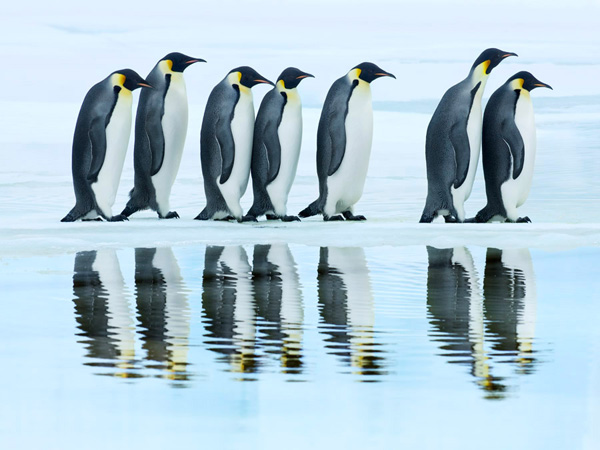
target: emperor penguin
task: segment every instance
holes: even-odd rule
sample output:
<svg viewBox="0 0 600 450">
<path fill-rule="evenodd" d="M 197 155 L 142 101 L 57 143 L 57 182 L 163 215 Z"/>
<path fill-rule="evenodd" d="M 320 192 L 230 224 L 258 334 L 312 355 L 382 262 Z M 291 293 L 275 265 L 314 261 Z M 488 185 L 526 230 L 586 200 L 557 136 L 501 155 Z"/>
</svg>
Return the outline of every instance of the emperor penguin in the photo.
<svg viewBox="0 0 600 450">
<path fill-rule="evenodd" d="M 199 58 L 194 58 L 175 52 L 166 55 L 156 64 L 146 79 L 155 89 L 142 91 L 138 105 L 135 126 L 134 161 L 134 187 L 130 193 L 130 199 L 121 214 L 126 217 L 138 211 L 150 208 L 158 213 L 159 219 L 179 218 L 177 212 L 169 210 L 169 199 L 171 190 L 180 165 L 188 125 L 188 106 L 186 88 L 183 71 L 192 64 L 206 61 Z"/>
<path fill-rule="evenodd" d="M 512 76 L 491 96 L 484 113 L 483 128 L 482 160 L 486 186 L 487 204 L 475 217 L 475 222 L 487 222 L 491 220 L 497 220 L 513 222 L 532 222 L 528 217 L 518 217 L 517 210 L 527 199 L 531 185 L 536 149 L 536 132 L 530 91 L 539 87 L 553 89 L 548 85 L 538 80 L 530 72 L 522 71 Z"/>
<path fill-rule="evenodd" d="M 256 221 L 257 217 L 266 214 L 268 219 L 280 219 L 284 221 L 298 221 L 299 217 L 286 215 L 287 199 L 296 174 L 302 138 L 302 109 L 297 87 L 303 79 L 315 76 L 290 66 L 281 73 L 274 88 L 266 94 L 261 103 L 256 119 L 252 152 L 251 170 L 254 198 L 253 204 L 243 221 Z"/>
<path fill-rule="evenodd" d="M 127 219 L 122 215 L 113 216 L 112 210 L 122 171 L 130 136 L 132 117 L 132 91 L 140 87 L 152 88 L 150 84 L 132 69 L 122 69 L 114 72 L 91 88 L 85 97 L 77 119 L 72 149 L 72 168 L 73 182 L 77 205 L 60 221 L 70 223 L 79 219 L 90 220 L 103 218 L 110 221 L 122 221 Z"/>
<path fill-rule="evenodd" d="M 335 81 L 327 94 L 319 122 L 317 134 L 317 171 L 319 182 L 319 198 L 298 214 L 303 218 L 322 213 L 324 220 L 366 220 L 363 215 L 353 215 L 353 205 L 361 198 L 366 178 L 372 142 L 373 118 L 370 83 L 377 78 L 384 76 L 396 77 L 372 63 L 364 62 L 354 67 L 344 76 Z"/>
<path fill-rule="evenodd" d="M 231 70 L 223 80 L 212 90 L 207 103 L 202 123 L 200 144 L 201 148 L 201 161 L 207 205 L 194 219 L 198 220 L 223 219 L 228 220 L 232 218 L 242 221 L 242 211 L 240 200 L 246 189 L 250 173 L 255 116 L 251 88 L 257 84 L 264 83 L 274 86 L 272 82 L 266 79 L 250 67 L 243 66 Z"/>
<path fill-rule="evenodd" d="M 463 222 L 465 218 L 464 203 L 470 195 L 478 162 L 481 143 L 481 130 L 482 124 L 481 99 L 489 74 L 501 61 L 510 56 L 518 56 L 514 53 L 507 52 L 494 48 L 484 50 L 473 64 L 468 76 L 464 80 L 447 90 L 436 109 L 428 126 L 426 136 L 426 158 L 428 189 L 426 203 L 420 221 L 422 223 L 430 223 L 439 215 L 444 216 L 446 222 Z"/>
</svg>

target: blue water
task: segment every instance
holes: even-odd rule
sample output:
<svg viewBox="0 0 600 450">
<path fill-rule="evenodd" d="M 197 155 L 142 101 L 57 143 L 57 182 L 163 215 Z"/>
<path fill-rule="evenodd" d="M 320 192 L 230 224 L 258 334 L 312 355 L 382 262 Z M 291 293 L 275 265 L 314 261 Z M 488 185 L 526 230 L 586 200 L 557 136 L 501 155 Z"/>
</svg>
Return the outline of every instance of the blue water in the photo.
<svg viewBox="0 0 600 450">
<path fill-rule="evenodd" d="M 2 398 L 0 429 L 2 448 L 163 448 L 170 446 L 233 448 L 305 448 L 310 445 L 337 448 L 472 448 L 477 442 L 489 448 L 596 448 L 600 415 L 600 332 L 597 326 L 600 248 L 592 247 L 553 252 L 537 249 L 398 247 L 317 247 L 275 244 L 271 245 L 100 249 L 67 254 L 1 259 L 0 279 L 3 290 L 0 315 Z"/>
</svg>

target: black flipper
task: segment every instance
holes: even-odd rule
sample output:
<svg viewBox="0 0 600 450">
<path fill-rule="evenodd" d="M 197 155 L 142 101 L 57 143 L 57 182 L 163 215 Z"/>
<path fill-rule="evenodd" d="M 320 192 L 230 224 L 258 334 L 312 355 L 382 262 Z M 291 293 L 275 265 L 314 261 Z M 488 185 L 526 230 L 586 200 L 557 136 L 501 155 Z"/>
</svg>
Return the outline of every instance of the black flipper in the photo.
<svg viewBox="0 0 600 450">
<path fill-rule="evenodd" d="M 88 134 L 91 144 L 92 160 L 89 172 L 87 176 L 88 181 L 93 182 L 97 181 L 98 175 L 104 163 L 106 152 L 106 140 L 105 121 L 98 117 L 97 119 L 93 120 Z"/>
<path fill-rule="evenodd" d="M 345 118 L 347 110 L 343 111 L 336 111 L 332 116 L 329 123 L 329 130 L 328 128 L 331 146 L 331 158 L 327 174 L 329 176 L 333 175 L 339 168 L 344 157 L 346 144 L 345 123 Z"/>
<path fill-rule="evenodd" d="M 524 164 L 524 158 L 525 154 L 524 147 L 524 142 L 515 122 L 512 120 L 504 120 L 502 124 L 502 137 L 510 152 L 513 160 L 513 179 L 518 178 L 522 171 Z"/>
<path fill-rule="evenodd" d="M 221 172 L 220 183 L 223 184 L 229 179 L 233 168 L 235 155 L 235 145 L 231 129 L 231 125 L 230 121 L 224 120 L 222 117 L 218 122 L 216 128 L 216 136 L 221 153 L 222 163 L 222 168 Z"/>
<path fill-rule="evenodd" d="M 152 159 L 151 172 L 151 177 L 157 174 L 161 168 L 164 160 L 165 148 L 165 144 L 161 121 L 161 115 L 159 110 L 149 112 L 146 118 L 145 129 L 149 142 L 151 150 Z"/>
<path fill-rule="evenodd" d="M 457 189 L 464 183 L 468 172 L 470 160 L 470 148 L 467 131 L 467 120 L 461 120 L 452 127 L 450 131 L 450 139 L 454 152 L 456 172 L 455 173 L 454 188 Z"/>
<path fill-rule="evenodd" d="M 267 125 L 263 134 L 264 142 L 267 152 L 268 163 L 267 184 L 271 183 L 277 176 L 279 172 L 281 163 L 281 148 L 277 130 L 278 124 L 274 121 L 270 121 Z"/>
</svg>

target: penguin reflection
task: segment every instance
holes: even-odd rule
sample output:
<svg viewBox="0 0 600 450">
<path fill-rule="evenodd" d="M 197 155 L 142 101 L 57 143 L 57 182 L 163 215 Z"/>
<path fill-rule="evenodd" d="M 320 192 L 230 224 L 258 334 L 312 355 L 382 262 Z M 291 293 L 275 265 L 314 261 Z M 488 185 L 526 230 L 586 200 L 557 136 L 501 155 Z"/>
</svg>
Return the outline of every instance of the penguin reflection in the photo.
<svg viewBox="0 0 600 450">
<path fill-rule="evenodd" d="M 341 357 L 344 362 L 350 365 L 358 375 L 383 375 L 381 350 L 376 349 L 373 332 L 374 320 L 374 306 L 369 273 L 363 248 L 321 247 L 318 271 L 318 290 L 320 313 L 325 325 L 322 332 L 330 336 L 327 340 L 327 347 L 333 351 L 331 353 Z"/>
<path fill-rule="evenodd" d="M 251 270 L 245 250 L 240 246 L 207 246 L 204 263 L 202 303 L 206 320 L 207 339 L 206 343 L 210 349 L 223 355 L 222 359 L 230 365 L 230 370 L 234 372 L 253 373 L 257 371 L 258 361 L 255 351 L 255 317 L 250 276 Z"/>
<path fill-rule="evenodd" d="M 273 353 L 280 355 L 280 362 L 284 373 L 297 374 L 302 373 L 302 355 L 301 350 L 303 315 L 302 297 L 296 265 L 291 252 L 287 244 L 274 244 L 270 245 L 255 245 L 253 257 L 253 284 L 256 302 L 257 315 L 269 322 L 261 331 L 267 344 L 274 347 Z"/>
<path fill-rule="evenodd" d="M 129 369 L 133 367 L 135 352 L 134 348 L 135 334 L 135 327 L 125 289 L 124 282 L 115 250 L 105 249 L 103 250 L 78 252 L 75 257 L 73 281 L 73 288 L 76 320 L 80 331 L 78 335 L 86 338 L 82 343 L 86 344 L 87 358 L 117 360 L 113 364 L 106 361 L 88 364 L 94 366 L 107 366 L 122 369 Z M 132 376 L 130 372 L 116 374 L 125 377 Z"/>
<path fill-rule="evenodd" d="M 157 368 L 166 369 L 167 373 L 166 378 L 174 380 L 185 380 L 189 378 L 187 371 L 187 359 L 189 344 L 190 325 L 188 299 L 185 293 L 179 266 L 171 248 L 135 248 L 135 273 L 136 299 L 138 318 L 141 326 L 142 346 L 147 353 L 147 360 L 160 363 Z"/>
<path fill-rule="evenodd" d="M 429 258 L 427 300 L 431 323 L 437 332 L 433 335 L 442 343 L 440 348 L 445 351 L 444 356 L 453 358 L 452 362 L 470 365 L 472 374 L 489 398 L 502 398 L 507 388 L 504 377 L 492 376 L 492 370 L 500 371 L 501 367 L 494 363 L 501 357 L 518 351 L 524 354 L 530 353 L 535 315 L 535 284 L 529 251 L 508 252 L 503 258 L 501 250 L 488 249 L 487 253 L 483 295 L 480 290 L 472 258 L 467 248 L 441 249 L 427 247 Z M 527 366 L 532 360 L 522 355 L 518 360 L 521 367 Z M 492 353 L 486 353 L 486 342 L 493 342 Z M 523 270 L 516 267 L 526 267 L 527 277 L 523 276 Z M 521 303 L 527 298 L 528 307 Z"/>
</svg>

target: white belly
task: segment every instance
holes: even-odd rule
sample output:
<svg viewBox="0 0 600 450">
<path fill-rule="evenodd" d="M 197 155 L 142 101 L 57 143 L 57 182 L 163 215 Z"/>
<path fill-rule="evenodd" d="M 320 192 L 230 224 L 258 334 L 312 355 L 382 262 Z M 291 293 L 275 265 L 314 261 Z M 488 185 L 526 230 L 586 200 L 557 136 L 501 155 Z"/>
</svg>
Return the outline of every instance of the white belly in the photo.
<svg viewBox="0 0 600 450">
<path fill-rule="evenodd" d="M 283 112 L 282 120 L 278 129 L 278 134 L 281 151 L 281 162 L 278 175 L 266 188 L 275 210 L 274 213 L 281 216 L 286 215 L 286 206 L 289 193 L 296 174 L 298 164 L 302 135 L 302 123 L 301 104 L 299 98 L 296 99 L 289 96 Z"/>
<path fill-rule="evenodd" d="M 324 211 L 326 215 L 331 216 L 351 209 L 354 204 L 361 198 L 367 173 L 372 144 L 373 124 L 373 118 L 370 85 L 362 80 L 354 90 L 349 101 L 348 112 L 345 123 L 346 139 L 346 145 L 344 157 L 338 170 L 326 180 L 328 192 Z"/>
<path fill-rule="evenodd" d="M 533 107 L 529 95 L 522 91 L 516 106 L 515 113 L 515 122 L 523 140 L 524 144 L 524 163 L 522 171 L 518 178 L 512 179 L 514 160 L 510 170 L 511 177 L 501 186 L 502 199 L 509 219 L 515 221 L 518 217 L 516 210 L 519 207 L 526 201 L 530 190 L 533 174 L 536 150 L 536 134 Z"/>
<path fill-rule="evenodd" d="M 131 92 L 124 89 L 119 93 L 118 99 L 109 122 L 105 130 L 106 134 L 106 148 L 105 159 L 98 175 L 98 180 L 91 185 L 95 195 L 97 204 L 105 216 L 112 217 L 112 209 L 119 184 L 130 137 L 132 118 L 132 97 Z"/>
<path fill-rule="evenodd" d="M 482 135 L 482 122 L 481 99 L 485 85 L 479 87 L 473 102 L 467 123 L 467 133 L 469 142 L 470 152 L 469 166 L 466 178 L 464 182 L 460 187 L 456 189 L 452 185 L 451 190 L 453 199 L 453 203 L 458 215 L 458 219 L 462 221 L 465 219 L 464 203 L 469 197 L 471 193 L 478 164 L 479 159 Z"/>
<path fill-rule="evenodd" d="M 242 215 L 242 209 L 240 204 L 240 200 L 244 193 L 247 187 L 250 171 L 251 156 L 254 124 L 254 111 L 252 95 L 250 90 L 246 93 L 243 87 L 240 92 L 240 96 L 234 112 L 234 117 L 231 123 L 231 127 L 233 138 L 235 145 L 235 154 L 232 172 L 228 180 L 223 184 L 219 183 L 219 178 L 217 178 L 217 183 L 230 211 L 235 218 L 241 219 Z"/>
<path fill-rule="evenodd" d="M 161 123 L 163 131 L 165 145 L 163 162 L 160 171 L 152 177 L 152 182 L 156 192 L 156 197 L 160 214 L 165 215 L 169 212 L 169 199 L 171 190 L 179 169 L 187 132 L 188 120 L 188 106 L 185 82 L 181 73 L 172 73 L 170 85 L 164 100 L 164 113 Z"/>
</svg>

